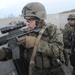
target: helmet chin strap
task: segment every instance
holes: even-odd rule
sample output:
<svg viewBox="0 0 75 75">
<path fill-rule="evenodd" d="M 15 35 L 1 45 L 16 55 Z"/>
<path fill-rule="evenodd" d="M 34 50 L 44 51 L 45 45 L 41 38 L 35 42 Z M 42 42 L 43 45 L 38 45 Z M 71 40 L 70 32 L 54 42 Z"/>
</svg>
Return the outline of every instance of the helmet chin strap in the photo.
<svg viewBox="0 0 75 75">
<path fill-rule="evenodd" d="M 44 20 L 40 20 L 36 21 L 36 23 L 37 27 L 41 27 L 46 26 L 46 24 Z"/>
</svg>

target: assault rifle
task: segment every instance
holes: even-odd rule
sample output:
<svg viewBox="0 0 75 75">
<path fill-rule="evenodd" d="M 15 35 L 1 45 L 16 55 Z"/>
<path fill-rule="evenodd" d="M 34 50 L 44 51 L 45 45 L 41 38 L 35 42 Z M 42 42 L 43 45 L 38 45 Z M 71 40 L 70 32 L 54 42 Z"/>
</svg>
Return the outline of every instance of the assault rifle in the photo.
<svg viewBox="0 0 75 75">
<path fill-rule="evenodd" d="M 14 39 L 18 39 L 18 38 L 28 34 L 31 33 L 37 33 L 42 29 L 40 28 L 39 28 L 31 30 L 28 31 L 27 29 L 25 30 L 26 29 L 20 30 L 21 28 L 26 26 L 26 24 L 22 24 L 24 23 L 20 24 L 16 24 L 15 26 L 10 26 L 4 27 L 0 29 L 2 34 L 7 33 L 9 34 L 2 37 L 0 37 L 0 46 L 5 44 L 9 42 L 7 41 Z"/>
<path fill-rule="evenodd" d="M 20 49 L 19 45 L 17 45 L 17 42 L 18 42 L 18 38 L 22 37 L 22 36 L 28 35 L 29 33 L 38 33 L 41 30 L 41 28 L 33 29 L 33 30 L 26 30 L 26 29 L 22 29 L 23 27 L 26 27 L 26 24 L 22 22 L 22 23 L 17 24 L 13 26 L 7 26 L 0 29 L 1 32 L 2 34 L 9 33 L 1 37 L 0 37 L 0 46 L 7 44 L 7 48 L 9 48 L 10 51 L 9 52 L 11 52 L 12 55 L 11 59 L 12 59 L 15 65 L 15 67 L 16 67 L 18 74 L 18 75 L 28 75 L 28 66 L 29 66 L 28 61 L 25 58 L 22 57 L 21 56 L 22 53 L 23 53 L 24 56 L 24 52 L 21 51 L 22 48 Z M 22 53 L 21 52 L 22 52 Z"/>
</svg>

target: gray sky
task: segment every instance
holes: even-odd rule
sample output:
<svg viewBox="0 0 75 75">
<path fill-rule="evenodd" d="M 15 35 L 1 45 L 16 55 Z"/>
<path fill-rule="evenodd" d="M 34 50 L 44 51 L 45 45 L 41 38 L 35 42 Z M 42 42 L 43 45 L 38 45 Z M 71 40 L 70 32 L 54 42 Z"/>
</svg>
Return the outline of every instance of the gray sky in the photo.
<svg viewBox="0 0 75 75">
<path fill-rule="evenodd" d="M 38 2 L 42 3 L 45 7 L 47 12 L 47 14 L 52 14 L 61 12 L 66 11 L 73 9 L 75 9 L 75 0 L 0 0 L 0 18 L 2 18 L 10 16 L 13 14 L 15 16 L 19 16 L 21 13 L 22 9 L 27 3 L 32 2 Z"/>
</svg>

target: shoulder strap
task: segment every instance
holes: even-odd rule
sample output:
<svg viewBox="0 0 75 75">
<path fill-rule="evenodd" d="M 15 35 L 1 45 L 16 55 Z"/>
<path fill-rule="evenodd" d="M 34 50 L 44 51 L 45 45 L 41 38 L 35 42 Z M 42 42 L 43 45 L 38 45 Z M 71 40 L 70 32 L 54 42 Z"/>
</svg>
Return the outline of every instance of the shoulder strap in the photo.
<svg viewBox="0 0 75 75">
<path fill-rule="evenodd" d="M 36 55 L 38 45 L 43 33 L 44 33 L 45 29 L 49 26 L 43 26 L 43 27 L 39 33 L 38 37 L 37 37 L 33 51 L 30 61 L 29 68 L 29 75 L 32 75 L 32 69 L 34 64 L 34 60 Z"/>
</svg>

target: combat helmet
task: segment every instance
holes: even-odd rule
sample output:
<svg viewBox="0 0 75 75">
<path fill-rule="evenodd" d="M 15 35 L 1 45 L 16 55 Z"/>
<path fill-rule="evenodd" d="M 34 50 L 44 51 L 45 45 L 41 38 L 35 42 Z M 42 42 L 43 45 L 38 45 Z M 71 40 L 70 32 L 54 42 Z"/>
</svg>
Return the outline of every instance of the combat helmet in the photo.
<svg viewBox="0 0 75 75">
<path fill-rule="evenodd" d="M 38 2 L 32 2 L 30 3 L 29 3 L 23 7 L 22 14 L 24 17 L 29 16 L 37 17 L 38 18 L 43 20 L 46 19 L 46 11 L 44 5 Z"/>
<path fill-rule="evenodd" d="M 71 14 L 69 15 L 67 20 L 75 20 L 75 14 Z"/>
</svg>

